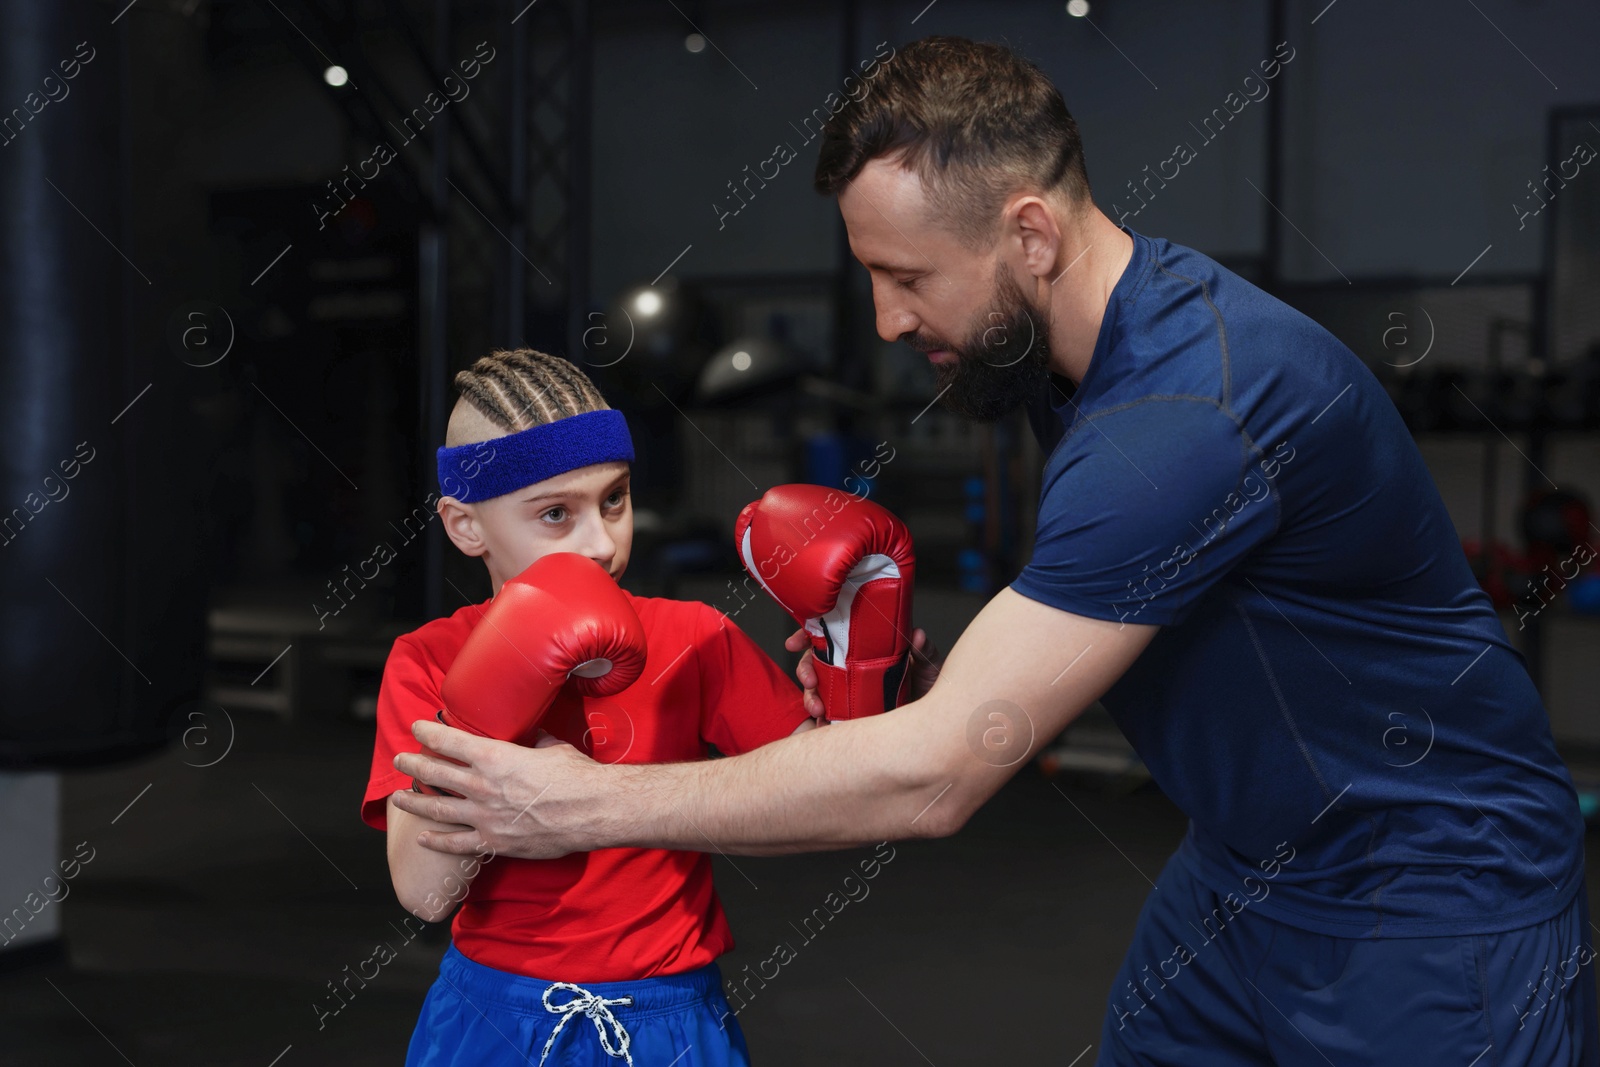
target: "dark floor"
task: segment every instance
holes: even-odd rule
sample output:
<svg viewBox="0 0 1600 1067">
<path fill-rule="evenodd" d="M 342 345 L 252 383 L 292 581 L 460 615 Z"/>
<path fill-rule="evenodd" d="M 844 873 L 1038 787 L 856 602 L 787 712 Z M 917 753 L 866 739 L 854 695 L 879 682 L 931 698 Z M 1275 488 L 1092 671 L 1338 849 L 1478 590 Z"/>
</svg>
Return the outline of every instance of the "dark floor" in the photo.
<svg viewBox="0 0 1600 1067">
<path fill-rule="evenodd" d="M 287 726 L 261 717 L 236 717 L 238 735 L 230 753 L 213 767 L 182 747 L 141 763 L 66 777 L 63 837 L 67 850 L 86 840 L 97 850 L 61 906 L 70 962 L 0 974 L 0 1065 L 283 1066 L 401 1064 L 419 1006 L 447 940 L 444 926 L 412 942 L 320 1030 L 316 1003 L 329 1004 L 328 985 L 369 957 L 378 940 L 402 943 L 394 925 L 404 916 L 388 885 L 383 838 L 360 822 L 356 811 L 370 760 L 370 728 L 335 724 Z M 785 940 L 798 954 L 739 1013 L 759 1067 L 826 1064 L 1068 1064 L 1097 1040 L 1106 994 L 1142 899 L 1185 825 L 1175 809 L 1153 790 L 1119 797 L 1079 787 L 1062 792 L 1028 767 L 960 834 L 948 841 L 899 843 L 863 898 L 848 904 L 807 942 L 795 929 L 870 851 L 718 862 L 717 879 L 741 947 L 721 961 L 726 975 L 741 976 Z"/>
</svg>

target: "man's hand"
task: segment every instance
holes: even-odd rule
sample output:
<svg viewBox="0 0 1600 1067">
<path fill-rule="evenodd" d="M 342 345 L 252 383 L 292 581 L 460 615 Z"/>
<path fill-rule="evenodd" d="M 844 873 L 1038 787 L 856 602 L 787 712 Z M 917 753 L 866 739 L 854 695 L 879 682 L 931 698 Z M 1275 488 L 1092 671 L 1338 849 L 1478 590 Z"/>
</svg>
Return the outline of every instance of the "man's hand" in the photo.
<svg viewBox="0 0 1600 1067">
<path fill-rule="evenodd" d="M 946 656 L 931 641 L 923 629 L 917 628 L 912 631 L 910 657 L 905 692 L 906 703 L 920 699 L 927 694 L 938 677 Z M 796 667 L 796 676 L 803 688 L 805 710 L 820 724 L 826 721 L 822 702 L 816 691 L 817 678 L 810 636 L 802 626 L 785 640 L 785 648 L 790 652 L 806 651 Z"/>
<path fill-rule="evenodd" d="M 878 714 L 904 704 L 915 561 L 910 532 L 895 515 L 874 502 L 812 484 L 777 485 L 742 510 L 735 525 L 735 542 L 746 572 L 809 633 L 814 655 L 810 662 L 829 721 L 844 721 Z"/>
<path fill-rule="evenodd" d="M 459 764 L 417 753 L 401 753 L 393 760 L 397 769 L 431 785 L 459 793 L 459 797 L 427 795 L 408 790 L 396 791 L 391 798 L 399 809 L 437 822 L 462 824 L 469 828 L 453 832 L 426 831 L 418 835 L 419 844 L 434 851 L 459 855 L 481 854 L 484 845 L 498 855 L 530 859 L 555 858 L 590 846 L 558 831 L 556 821 L 569 790 L 556 788 L 580 780 L 599 766 L 572 746 L 541 732 L 534 748 L 481 737 L 423 718 L 412 725 L 413 736 L 434 753 L 456 760 Z"/>
<path fill-rule="evenodd" d="M 630 686 L 643 673 L 647 653 L 645 632 L 626 595 L 602 566 L 577 553 L 550 552 L 504 583 L 458 653 L 442 682 L 440 721 L 479 736 L 527 745 L 534 742 L 539 721 L 552 713 L 563 691 L 587 695 L 610 695 Z M 431 783 L 413 783 L 419 793 L 433 790 Z M 604 666 L 598 674 L 588 668 Z"/>
<path fill-rule="evenodd" d="M 910 658 L 905 696 L 907 703 L 924 698 L 938 679 L 945 660 L 945 654 L 934 645 L 924 629 L 918 628 L 912 631 Z"/>
</svg>

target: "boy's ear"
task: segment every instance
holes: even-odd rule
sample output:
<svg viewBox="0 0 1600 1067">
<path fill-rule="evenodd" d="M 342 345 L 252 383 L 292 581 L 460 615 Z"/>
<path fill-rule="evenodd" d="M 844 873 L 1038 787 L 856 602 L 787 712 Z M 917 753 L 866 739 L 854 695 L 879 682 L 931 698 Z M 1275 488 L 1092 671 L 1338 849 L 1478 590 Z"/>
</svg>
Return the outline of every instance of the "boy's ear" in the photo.
<svg viewBox="0 0 1600 1067">
<path fill-rule="evenodd" d="M 438 501 L 437 508 L 445 533 L 458 550 L 466 555 L 475 557 L 485 554 L 487 547 L 481 536 L 475 516 L 468 506 L 451 497 L 443 497 Z"/>
</svg>

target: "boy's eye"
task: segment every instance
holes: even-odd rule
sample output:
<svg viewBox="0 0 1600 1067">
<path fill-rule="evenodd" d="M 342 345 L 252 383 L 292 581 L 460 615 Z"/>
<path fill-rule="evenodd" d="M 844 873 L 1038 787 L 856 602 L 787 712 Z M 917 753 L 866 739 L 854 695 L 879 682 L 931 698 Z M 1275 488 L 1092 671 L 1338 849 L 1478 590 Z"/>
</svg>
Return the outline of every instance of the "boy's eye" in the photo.
<svg viewBox="0 0 1600 1067">
<path fill-rule="evenodd" d="M 543 513 L 542 518 L 552 523 L 559 523 L 565 520 L 567 516 L 567 509 L 561 506 L 557 506 L 549 509 Z"/>
<path fill-rule="evenodd" d="M 626 500 L 628 495 L 628 490 L 622 489 L 611 494 L 606 501 L 606 506 L 610 508 L 620 507 Z"/>
</svg>

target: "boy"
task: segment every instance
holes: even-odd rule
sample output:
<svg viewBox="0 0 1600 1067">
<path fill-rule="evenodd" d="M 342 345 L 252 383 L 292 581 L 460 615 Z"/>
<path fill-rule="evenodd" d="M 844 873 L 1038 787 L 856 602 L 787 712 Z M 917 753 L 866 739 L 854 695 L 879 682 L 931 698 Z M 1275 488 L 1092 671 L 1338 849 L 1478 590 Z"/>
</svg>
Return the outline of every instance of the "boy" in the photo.
<svg viewBox="0 0 1600 1067">
<path fill-rule="evenodd" d="M 377 741 L 361 817 L 387 834 L 390 870 L 400 903 L 424 921 L 441 921 L 460 902 L 438 980 L 428 994 L 408 1052 L 407 1067 L 507 1063 L 597 1064 L 642 1061 L 679 1066 L 748 1064 L 744 1038 L 723 994 L 715 958 L 732 947 L 732 936 L 712 885 L 710 857 L 698 852 L 619 848 L 543 861 L 459 858 L 420 847 L 419 832 L 463 829 L 402 811 L 386 798 L 412 781 L 392 766 L 396 753 L 419 751 L 409 727 L 442 709 L 441 682 L 486 606 L 469 605 L 397 639 L 386 666 L 378 703 Z M 452 413 L 439 463 L 442 497 L 437 506 L 447 535 L 462 552 L 485 560 L 494 593 L 535 561 L 555 551 L 582 554 L 619 579 L 629 560 L 633 530 L 628 478 L 633 454 L 625 423 L 582 373 L 565 360 L 523 348 L 496 352 L 455 377 L 461 396 Z M 540 722 L 541 728 L 604 762 L 648 763 L 704 758 L 708 741 L 724 754 L 740 753 L 813 726 L 796 685 L 722 614 L 703 604 L 626 596 L 645 629 L 648 653 L 642 677 L 615 696 L 570 698 Z"/>
</svg>

